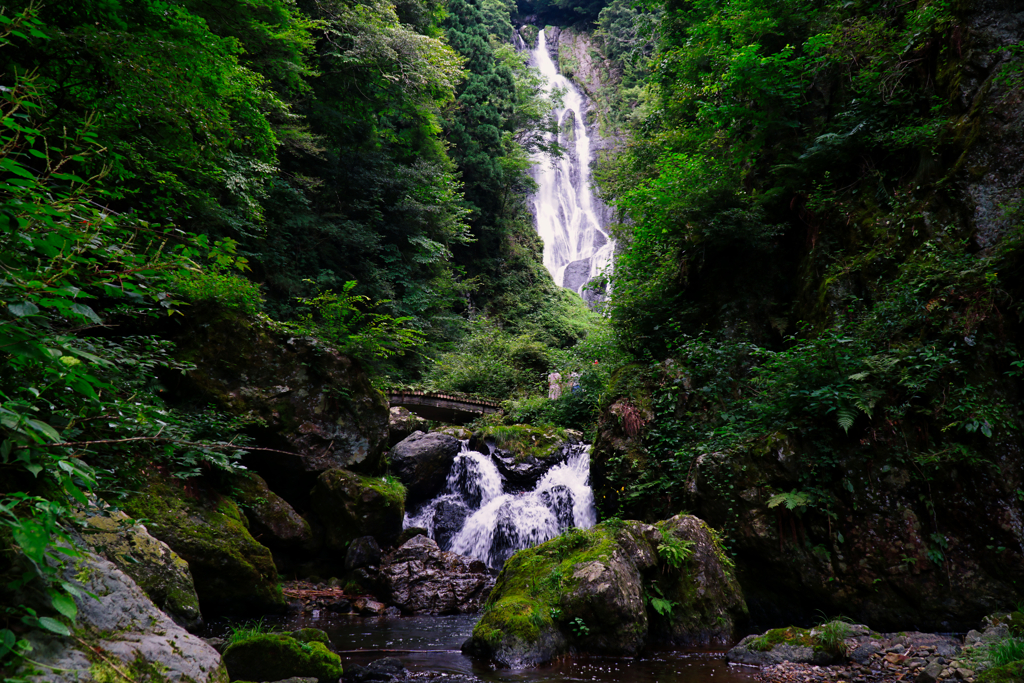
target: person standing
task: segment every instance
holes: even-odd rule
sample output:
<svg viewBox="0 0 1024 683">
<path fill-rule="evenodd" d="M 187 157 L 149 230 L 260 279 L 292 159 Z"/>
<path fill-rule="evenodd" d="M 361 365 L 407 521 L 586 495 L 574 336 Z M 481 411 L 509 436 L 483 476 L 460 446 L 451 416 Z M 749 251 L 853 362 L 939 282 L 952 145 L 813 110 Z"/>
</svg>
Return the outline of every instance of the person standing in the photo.
<svg viewBox="0 0 1024 683">
<path fill-rule="evenodd" d="M 562 390 L 561 383 L 561 375 L 556 370 L 548 375 L 549 389 L 549 394 L 548 396 L 550 400 L 555 400 L 559 398 Z"/>
</svg>

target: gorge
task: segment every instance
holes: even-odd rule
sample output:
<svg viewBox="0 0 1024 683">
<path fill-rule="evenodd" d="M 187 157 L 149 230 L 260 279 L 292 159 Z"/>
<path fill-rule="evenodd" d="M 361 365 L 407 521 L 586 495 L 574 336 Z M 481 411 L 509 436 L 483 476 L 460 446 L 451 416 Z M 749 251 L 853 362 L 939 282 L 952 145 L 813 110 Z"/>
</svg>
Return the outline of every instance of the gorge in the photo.
<svg viewBox="0 0 1024 683">
<path fill-rule="evenodd" d="M 1024 336 L 1024 16 L 1015 0 L 691 1 L 443 0 L 91 0 L 50 4 L 10 0 L 0 10 L 0 678 L 27 683 L 312 683 L 415 680 L 832 683 L 1006 683 L 1024 679 L 1024 364 L 1019 355 Z"/>
</svg>

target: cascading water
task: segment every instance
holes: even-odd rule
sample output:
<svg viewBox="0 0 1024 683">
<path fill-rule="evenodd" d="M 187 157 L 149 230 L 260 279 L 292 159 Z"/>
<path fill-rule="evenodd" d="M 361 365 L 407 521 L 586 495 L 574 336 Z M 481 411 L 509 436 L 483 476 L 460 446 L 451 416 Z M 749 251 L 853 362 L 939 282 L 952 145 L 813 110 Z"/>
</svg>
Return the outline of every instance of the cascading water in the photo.
<svg viewBox="0 0 1024 683">
<path fill-rule="evenodd" d="M 589 483 L 589 445 L 575 445 L 566 447 L 563 459 L 549 469 L 527 490 L 511 485 L 499 471 L 493 456 L 469 450 L 464 442 L 462 452 L 455 457 L 444 491 L 412 516 L 406 515 L 405 527 L 424 527 L 443 549 L 481 560 L 491 567 L 498 568 L 516 551 L 549 540 L 570 527 L 589 528 L 597 522 L 593 496 Z"/>
<path fill-rule="evenodd" d="M 535 153 L 533 174 L 539 188 L 532 199 L 537 229 L 544 243 L 544 263 L 557 284 L 573 290 L 589 299 L 582 290 L 584 286 L 603 271 L 610 263 L 614 245 L 599 217 L 598 204 L 592 192 L 590 166 L 592 159 L 591 138 L 584 121 L 589 100 L 574 84 L 559 73 L 549 53 L 545 31 L 541 29 L 529 63 L 537 68 L 546 81 L 545 92 L 550 93 L 557 89 L 563 92 L 562 106 L 553 110 L 558 122 L 558 141 L 565 153 L 558 159 L 543 153 Z"/>
</svg>

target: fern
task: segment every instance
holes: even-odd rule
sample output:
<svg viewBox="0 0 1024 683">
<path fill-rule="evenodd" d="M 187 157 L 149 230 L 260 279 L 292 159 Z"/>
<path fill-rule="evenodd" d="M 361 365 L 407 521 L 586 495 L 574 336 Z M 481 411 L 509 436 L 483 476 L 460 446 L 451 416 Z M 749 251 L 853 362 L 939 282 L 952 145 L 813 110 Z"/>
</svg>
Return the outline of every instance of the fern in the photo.
<svg viewBox="0 0 1024 683">
<path fill-rule="evenodd" d="M 770 498 L 767 504 L 769 508 L 774 508 L 784 503 L 788 510 L 793 510 L 797 508 L 803 508 L 815 502 L 815 496 L 807 492 L 799 492 L 795 490 L 788 493 L 780 493 L 775 495 Z"/>
<path fill-rule="evenodd" d="M 857 411 L 855 406 L 844 404 L 837 409 L 837 421 L 839 426 L 848 434 L 849 429 L 853 426 L 857 415 Z"/>
</svg>

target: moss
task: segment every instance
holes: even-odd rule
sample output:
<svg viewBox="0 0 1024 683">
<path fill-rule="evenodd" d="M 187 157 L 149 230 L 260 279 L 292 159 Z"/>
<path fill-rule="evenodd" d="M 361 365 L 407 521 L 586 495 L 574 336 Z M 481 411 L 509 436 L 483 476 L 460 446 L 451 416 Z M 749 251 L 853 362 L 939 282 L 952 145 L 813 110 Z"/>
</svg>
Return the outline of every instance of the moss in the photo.
<svg viewBox="0 0 1024 683">
<path fill-rule="evenodd" d="M 329 646 L 330 642 L 328 635 L 323 631 L 319 629 L 306 627 L 295 631 L 289 635 L 294 639 L 304 643 L 319 642 Z"/>
<path fill-rule="evenodd" d="M 544 459 L 557 453 L 558 448 L 569 441 L 567 432 L 563 429 L 551 426 L 545 427 L 536 427 L 528 425 L 490 426 L 477 435 L 485 440 L 493 440 L 497 447 L 510 451 L 518 461 L 531 456 L 538 459 Z"/>
<path fill-rule="evenodd" d="M 406 496 L 406 488 L 401 482 L 394 478 L 390 477 L 370 477 L 360 476 L 360 482 L 363 487 L 371 489 L 381 495 L 386 501 L 388 506 L 401 507 L 404 511 L 404 507 Z"/>
<path fill-rule="evenodd" d="M 756 651 L 768 651 L 779 644 L 816 648 L 816 643 L 808 630 L 796 627 L 787 627 L 769 630 L 764 634 L 750 641 L 747 645 L 748 649 Z"/>
<path fill-rule="evenodd" d="M 230 645 L 224 652 L 223 659 L 233 680 L 243 679 L 253 681 L 275 681 L 293 677 L 314 677 L 323 683 L 336 681 L 344 674 L 340 657 L 329 651 L 323 642 L 315 641 L 303 643 L 289 636 L 277 634 L 261 634 Z"/>
<path fill-rule="evenodd" d="M 1024 679 L 1024 660 L 991 668 L 984 671 L 979 674 L 976 679 L 976 683 L 1021 683 Z"/>
<path fill-rule="evenodd" d="M 528 643 L 536 642 L 544 628 L 554 625 L 562 595 L 573 590 L 577 581 L 573 577 L 574 567 L 596 560 L 608 560 L 617 548 L 615 540 L 616 531 L 602 524 L 588 530 L 571 529 L 560 536 L 536 547 L 519 551 L 507 561 L 485 606 L 485 613 L 474 629 L 473 635 L 494 647 L 506 636 L 513 636 Z"/>
<path fill-rule="evenodd" d="M 285 602 L 277 581 L 277 570 L 269 550 L 254 540 L 245 526 L 243 514 L 232 500 L 217 496 L 207 500 L 195 499 L 173 483 L 160 479 L 152 479 L 141 492 L 134 495 L 125 502 L 125 507 L 134 517 L 146 519 L 149 531 L 165 543 L 188 563 L 200 601 L 204 609 L 212 607 L 214 611 L 232 611 L 236 613 L 250 613 L 272 611 L 283 607 Z"/>
</svg>

